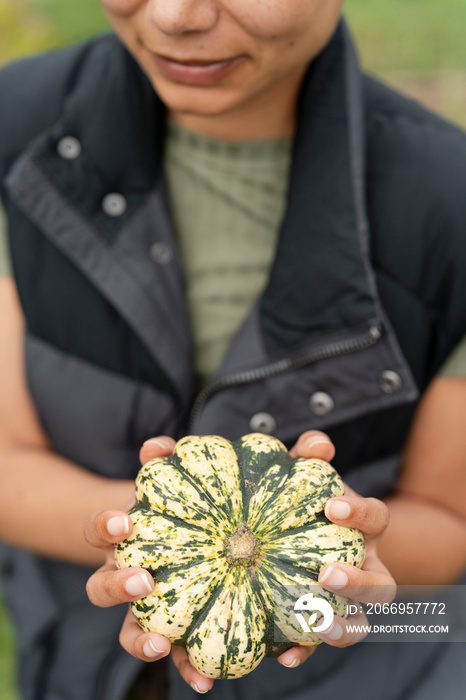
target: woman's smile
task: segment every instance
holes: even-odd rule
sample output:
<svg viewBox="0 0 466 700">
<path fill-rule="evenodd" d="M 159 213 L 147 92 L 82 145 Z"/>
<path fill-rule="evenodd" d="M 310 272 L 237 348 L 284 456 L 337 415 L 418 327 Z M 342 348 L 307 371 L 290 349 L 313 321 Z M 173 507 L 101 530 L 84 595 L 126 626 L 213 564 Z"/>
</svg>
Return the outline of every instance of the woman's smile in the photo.
<svg viewBox="0 0 466 700">
<path fill-rule="evenodd" d="M 201 131 L 210 135 L 234 140 L 289 138 L 293 135 L 295 110 L 301 84 L 309 64 L 327 42 L 337 26 L 343 0 L 284 0 L 260 3 L 249 0 L 101 0 L 112 25 L 147 75 L 159 97 L 175 120 L 194 131 Z"/>
<path fill-rule="evenodd" d="M 156 66 L 165 77 L 175 82 L 190 85 L 208 85 L 218 81 L 233 71 L 238 64 L 243 61 L 245 57 L 240 55 L 229 59 L 204 61 L 189 59 L 176 59 L 156 53 L 151 53 Z"/>
</svg>

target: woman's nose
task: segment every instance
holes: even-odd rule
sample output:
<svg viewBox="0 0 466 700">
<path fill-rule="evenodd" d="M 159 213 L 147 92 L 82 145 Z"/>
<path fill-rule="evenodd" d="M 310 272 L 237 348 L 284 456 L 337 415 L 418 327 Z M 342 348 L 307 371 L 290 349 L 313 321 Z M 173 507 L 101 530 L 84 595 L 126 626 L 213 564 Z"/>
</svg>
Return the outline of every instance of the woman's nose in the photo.
<svg viewBox="0 0 466 700">
<path fill-rule="evenodd" d="M 168 35 L 179 35 L 188 32 L 204 32 L 208 31 L 214 27 L 217 21 L 219 12 L 219 8 L 217 0 L 148 0 L 147 4 L 146 13 L 149 20 L 158 27 L 159 30 Z"/>
</svg>

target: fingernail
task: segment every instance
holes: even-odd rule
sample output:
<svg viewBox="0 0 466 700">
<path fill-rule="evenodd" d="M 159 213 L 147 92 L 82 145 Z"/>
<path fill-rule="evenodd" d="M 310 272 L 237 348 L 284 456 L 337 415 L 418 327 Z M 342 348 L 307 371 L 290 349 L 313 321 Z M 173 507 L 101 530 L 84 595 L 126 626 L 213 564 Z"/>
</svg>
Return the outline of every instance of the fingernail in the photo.
<svg viewBox="0 0 466 700">
<path fill-rule="evenodd" d="M 282 665 L 288 668 L 293 668 L 297 667 L 300 663 L 300 661 L 297 657 L 290 662 L 291 663 L 282 662 Z"/>
<path fill-rule="evenodd" d="M 332 641 L 336 641 L 340 639 L 343 634 L 343 630 L 340 624 L 334 621 L 329 629 L 324 633 L 323 631 L 322 636 Z"/>
<path fill-rule="evenodd" d="M 208 688 L 207 690 L 200 690 L 195 682 L 192 682 L 190 685 L 194 691 L 200 694 L 204 694 L 208 692 Z"/>
<path fill-rule="evenodd" d="M 327 439 L 326 439 L 321 436 L 315 436 L 307 439 L 305 443 L 306 447 L 310 448 L 315 446 L 319 444 L 331 445 L 331 442 Z"/>
<path fill-rule="evenodd" d="M 152 592 L 153 586 L 149 580 L 148 576 L 143 573 L 139 573 L 134 575 L 126 581 L 125 588 L 128 594 L 132 596 L 142 596 Z"/>
<path fill-rule="evenodd" d="M 349 517 L 351 510 L 350 505 L 346 502 L 339 500 L 332 500 L 328 501 L 325 507 L 325 515 L 330 519 L 334 519 L 343 520 Z"/>
<path fill-rule="evenodd" d="M 161 438 L 150 438 L 143 443 L 144 446 L 158 446 L 165 450 L 171 449 L 172 445 L 171 442 L 165 439 Z"/>
<path fill-rule="evenodd" d="M 320 574 L 318 579 L 319 583 L 324 583 L 333 587 L 338 588 L 345 586 L 348 582 L 348 578 L 345 572 L 333 566 L 329 566 L 323 574 L 322 577 Z"/>
<path fill-rule="evenodd" d="M 158 654 L 165 653 L 164 650 L 160 650 L 156 648 L 152 641 L 150 639 L 144 644 L 143 649 L 144 653 L 146 657 L 151 658 L 155 658 Z"/>
<path fill-rule="evenodd" d="M 107 523 L 107 530 L 111 536 L 118 536 L 129 533 L 130 525 L 128 516 L 114 516 L 109 519 Z"/>
</svg>

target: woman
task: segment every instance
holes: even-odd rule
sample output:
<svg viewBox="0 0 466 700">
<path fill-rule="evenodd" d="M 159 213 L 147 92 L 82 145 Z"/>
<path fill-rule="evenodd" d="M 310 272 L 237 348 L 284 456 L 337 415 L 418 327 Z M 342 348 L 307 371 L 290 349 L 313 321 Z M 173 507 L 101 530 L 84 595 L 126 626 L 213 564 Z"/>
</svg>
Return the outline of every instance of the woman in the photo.
<svg viewBox="0 0 466 700">
<path fill-rule="evenodd" d="M 0 76 L 2 99 L 0 173 L 15 280 L 2 279 L 0 533 L 6 542 L 4 591 L 21 633 L 21 685 L 25 698 L 123 698 L 142 665 L 119 648 L 117 638 L 124 614 L 115 604 L 135 599 L 151 590 L 154 583 L 143 570 L 116 572 L 110 560 L 88 582 L 93 609 L 84 597 L 84 583 L 131 526 L 124 513 L 131 498 L 140 445 L 153 435 L 166 435 L 143 444 L 142 459 L 171 452 L 174 438 L 188 432 L 233 437 L 255 430 L 274 433 L 298 455 L 329 458 L 356 491 L 327 505 L 328 518 L 365 531 L 369 553 L 361 572 L 342 565 L 322 569 L 320 579 L 325 587 L 361 584 L 361 600 L 389 601 L 394 582 L 447 583 L 457 581 L 465 566 L 464 432 L 459 418 L 466 404 L 465 379 L 435 377 L 466 333 L 464 199 L 461 187 L 466 167 L 466 141 L 462 133 L 359 73 L 348 32 L 339 18 L 343 0 L 290 0 L 280 3 L 251 3 L 244 0 L 105 0 L 104 6 L 117 35 L 8 67 Z M 307 649 L 295 647 L 241 680 L 214 683 L 212 697 L 302 698 L 313 692 L 323 699 L 344 691 L 348 697 L 430 698 L 429 693 L 455 698 L 462 687 L 456 645 L 365 645 L 339 620 L 311 660 Z M 127 616 L 121 634 L 122 645 L 139 660 L 152 661 L 168 655 L 170 643 L 159 635 L 142 633 Z M 172 697 L 188 698 L 213 686 L 190 666 L 182 649 L 173 648 Z M 94 511 L 86 526 L 87 545 L 81 538 L 82 522 Z"/>
</svg>

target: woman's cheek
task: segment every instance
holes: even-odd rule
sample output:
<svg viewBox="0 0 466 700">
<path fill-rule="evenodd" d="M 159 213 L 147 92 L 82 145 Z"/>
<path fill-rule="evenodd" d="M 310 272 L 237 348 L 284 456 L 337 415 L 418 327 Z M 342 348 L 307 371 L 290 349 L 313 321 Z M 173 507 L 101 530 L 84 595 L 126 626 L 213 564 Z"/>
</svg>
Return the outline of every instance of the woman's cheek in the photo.
<svg viewBox="0 0 466 700">
<path fill-rule="evenodd" d="M 334 29 L 340 15 L 344 0 L 235 0 L 217 0 L 234 20 L 249 36 L 265 42 L 298 41 L 302 38 L 310 42 L 317 41 L 323 35 L 328 36 Z"/>
<path fill-rule="evenodd" d="M 103 7 L 108 13 L 113 14 L 120 16 L 128 16 L 132 14 L 142 5 L 146 4 L 146 0 L 100 0 Z"/>
<path fill-rule="evenodd" d="M 262 2 L 251 2 L 251 0 L 230 0 L 226 5 L 230 13 L 239 25 L 250 35 L 266 40 L 279 38 L 291 31 L 296 30 L 300 25 L 299 19 L 303 19 L 302 0 L 266 0 Z"/>
</svg>

